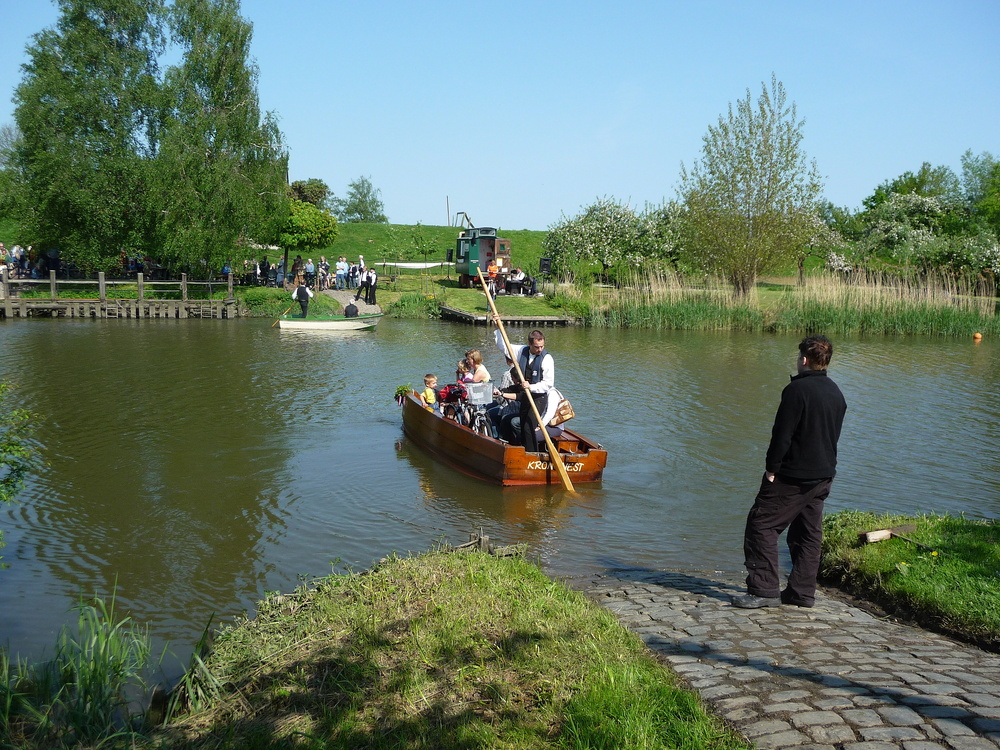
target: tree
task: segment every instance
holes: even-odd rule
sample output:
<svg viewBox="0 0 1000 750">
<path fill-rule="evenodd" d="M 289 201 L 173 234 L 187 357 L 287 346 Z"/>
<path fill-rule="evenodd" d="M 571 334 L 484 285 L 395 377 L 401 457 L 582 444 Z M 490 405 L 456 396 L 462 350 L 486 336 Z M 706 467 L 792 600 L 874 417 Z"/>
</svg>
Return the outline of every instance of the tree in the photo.
<svg viewBox="0 0 1000 750">
<path fill-rule="evenodd" d="M 339 220 L 352 223 L 388 223 L 383 204 L 380 197 L 381 191 L 373 186 L 371 179 L 363 176 L 349 183 L 346 199 L 331 198 L 332 207 Z"/>
<path fill-rule="evenodd" d="M 326 208 L 327 199 L 330 195 L 330 190 L 324 181 L 316 178 L 311 178 L 305 181 L 299 180 L 294 181 L 289 185 L 289 190 L 292 198 L 311 204 L 322 209 Z"/>
<path fill-rule="evenodd" d="M 60 248 L 65 256 L 88 269 L 109 269 L 117 263 L 121 249 L 146 248 L 153 220 L 148 200 L 149 161 L 156 151 L 158 52 L 162 49 L 161 0 L 57 0 L 61 12 L 56 27 L 35 34 L 29 48 L 22 81 L 15 91 L 15 119 L 21 135 L 14 157 L 22 203 L 26 208 L 21 217 L 24 232 L 34 244 Z"/>
<path fill-rule="evenodd" d="M 257 68 L 250 61 L 251 25 L 239 16 L 237 0 L 176 0 L 169 17 L 173 40 L 185 51 L 181 63 L 167 71 L 163 92 L 172 109 L 164 122 L 155 178 L 160 209 L 157 225 L 162 259 L 181 266 L 202 267 L 206 272 L 253 255 L 252 242 L 271 243 L 282 229 L 289 214 L 285 183 L 287 159 L 274 115 L 260 113 L 257 91 Z"/>
<path fill-rule="evenodd" d="M 737 102 L 703 138 L 702 156 L 689 172 L 682 167 L 680 193 L 690 233 L 688 248 L 694 263 L 727 276 L 737 296 L 748 294 L 760 274 L 789 261 L 813 233 L 811 218 L 822 187 L 815 163 L 808 160 L 801 146 L 804 121 L 798 120 L 795 104 L 787 105 L 785 87 L 772 75 L 770 89 L 764 84 L 755 105 L 748 88 L 746 98 Z"/>
<path fill-rule="evenodd" d="M 293 199 L 291 203 L 291 211 L 279 240 L 281 245 L 291 251 L 304 251 L 326 247 L 332 244 L 338 235 L 337 219 L 324 209 L 318 208 L 310 203 Z"/>
<path fill-rule="evenodd" d="M 564 217 L 549 230 L 542 245 L 553 261 L 553 270 L 566 276 L 575 276 L 581 273 L 585 266 L 597 263 L 603 272 L 623 262 L 635 264 L 641 261 L 638 240 L 640 232 L 640 219 L 629 206 L 605 197 L 585 208 L 577 216 L 570 218 Z"/>
<path fill-rule="evenodd" d="M 20 134 L 15 125 L 6 124 L 0 127 L 0 216 L 7 216 L 16 212 L 16 190 L 18 181 L 15 163 L 15 158 L 20 138 Z"/>
<path fill-rule="evenodd" d="M 924 197 L 937 199 L 947 206 L 959 203 L 961 199 L 961 188 L 958 178 L 950 168 L 943 165 L 934 168 L 929 162 L 924 162 L 919 170 L 915 173 L 908 171 L 893 180 L 887 180 L 877 187 L 873 195 L 863 199 L 863 205 L 869 210 L 874 209 L 894 194 L 914 194 Z"/>
</svg>

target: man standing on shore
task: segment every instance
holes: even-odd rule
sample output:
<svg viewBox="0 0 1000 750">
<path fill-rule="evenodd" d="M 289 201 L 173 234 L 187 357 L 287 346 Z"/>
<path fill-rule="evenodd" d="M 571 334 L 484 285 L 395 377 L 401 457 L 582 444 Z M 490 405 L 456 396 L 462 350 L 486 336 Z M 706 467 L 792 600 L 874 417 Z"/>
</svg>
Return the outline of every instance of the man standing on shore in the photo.
<svg viewBox="0 0 1000 750">
<path fill-rule="evenodd" d="M 833 351 L 832 343 L 824 335 L 806 337 L 799 345 L 797 372 L 783 391 L 773 427 L 760 489 L 747 519 L 744 542 L 747 594 L 732 598 L 734 606 L 747 609 L 787 604 L 806 607 L 814 606 L 822 538 L 823 504 L 830 492 L 837 462 L 837 447 L 846 410 L 846 402 L 840 389 L 826 374 Z M 786 529 L 792 567 L 785 590 L 780 590 L 778 571 L 778 537 Z"/>
</svg>

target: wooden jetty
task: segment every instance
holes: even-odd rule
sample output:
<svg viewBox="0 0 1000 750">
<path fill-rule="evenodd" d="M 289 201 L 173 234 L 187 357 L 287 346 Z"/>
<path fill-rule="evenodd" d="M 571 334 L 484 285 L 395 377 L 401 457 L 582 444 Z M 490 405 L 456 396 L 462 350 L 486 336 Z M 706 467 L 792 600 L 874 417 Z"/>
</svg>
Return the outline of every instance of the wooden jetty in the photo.
<svg viewBox="0 0 1000 750">
<path fill-rule="evenodd" d="M 504 325 L 527 326 L 538 328 L 549 326 L 564 326 L 576 323 L 573 319 L 557 316 L 547 316 L 531 315 L 527 316 L 501 315 Z M 492 325 L 491 316 L 484 314 L 480 315 L 442 306 L 441 313 L 443 318 L 475 325 Z"/>
<path fill-rule="evenodd" d="M 229 274 L 225 281 L 188 281 L 186 274 L 182 274 L 180 281 L 147 281 L 140 272 L 135 279 L 108 281 L 102 271 L 96 280 L 57 280 L 55 271 L 50 271 L 48 280 L 30 279 L 9 279 L 9 270 L 5 266 L 0 269 L 0 317 L 10 318 L 47 317 L 134 319 L 146 318 L 175 319 L 200 318 L 227 319 L 237 317 L 237 306 L 233 291 L 233 275 Z M 226 299 L 190 299 L 188 294 L 190 286 L 207 287 L 210 296 L 212 286 L 227 286 Z M 59 287 L 84 286 L 92 288 L 96 285 L 97 296 L 93 298 L 59 298 Z M 108 287 L 117 285 L 126 285 L 136 288 L 136 298 L 108 298 Z M 49 296 L 19 296 L 22 291 L 48 286 Z M 158 298 L 164 294 L 177 295 L 177 299 Z M 156 293 L 157 298 L 146 298 L 147 291 Z"/>
</svg>

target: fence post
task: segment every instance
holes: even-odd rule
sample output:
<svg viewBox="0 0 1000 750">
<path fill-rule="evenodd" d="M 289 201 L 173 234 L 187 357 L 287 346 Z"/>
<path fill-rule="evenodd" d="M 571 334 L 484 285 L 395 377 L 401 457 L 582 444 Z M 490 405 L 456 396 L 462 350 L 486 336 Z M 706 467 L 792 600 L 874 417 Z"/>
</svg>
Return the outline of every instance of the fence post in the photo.
<svg viewBox="0 0 1000 750">
<path fill-rule="evenodd" d="M 227 279 L 228 283 L 227 296 L 229 299 L 233 298 L 233 284 L 234 286 L 233 274 L 234 273 L 230 272 Z"/>
<path fill-rule="evenodd" d="M 58 297 L 57 291 L 56 276 L 56 270 L 49 270 L 50 294 L 50 301 L 55 302 Z"/>
<path fill-rule="evenodd" d="M 137 301 L 142 302 L 144 298 L 144 277 L 143 273 L 139 272 L 136 277 L 137 279 Z"/>
<path fill-rule="evenodd" d="M 181 277 L 181 292 L 182 296 L 181 298 L 183 302 L 188 302 L 187 278 L 187 274 L 182 272 Z"/>
<path fill-rule="evenodd" d="M 99 298 L 101 302 L 106 302 L 106 280 L 104 271 L 100 271 L 98 274 L 99 288 Z"/>
</svg>

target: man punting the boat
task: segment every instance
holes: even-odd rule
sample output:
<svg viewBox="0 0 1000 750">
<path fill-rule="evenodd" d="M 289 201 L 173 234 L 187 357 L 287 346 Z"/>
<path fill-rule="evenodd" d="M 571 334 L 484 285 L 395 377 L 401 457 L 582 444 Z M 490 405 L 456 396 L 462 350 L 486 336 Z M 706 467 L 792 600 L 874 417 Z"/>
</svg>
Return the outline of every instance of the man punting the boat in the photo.
<svg viewBox="0 0 1000 750">
<path fill-rule="evenodd" d="M 518 414 L 504 417 L 500 425 L 500 437 L 512 443 L 523 444 L 527 451 L 537 451 L 538 447 L 535 432 L 537 425 L 526 395 L 530 393 L 540 413 L 544 413 L 548 394 L 555 386 L 555 367 L 553 357 L 546 351 L 544 334 L 538 330 L 534 330 L 528 335 L 528 345 L 519 345 L 511 344 L 513 356 L 518 363 L 527 381 L 527 384 L 515 384 L 502 392 L 505 398 L 518 400 L 520 407 Z M 499 326 L 495 332 L 497 347 L 506 354 L 503 338 Z M 496 315 L 493 322 L 499 323 Z"/>
</svg>

